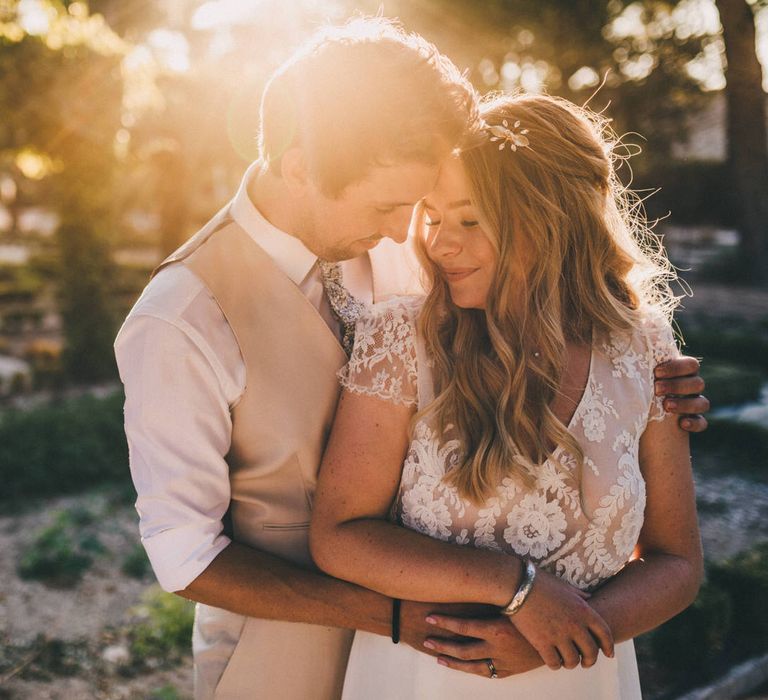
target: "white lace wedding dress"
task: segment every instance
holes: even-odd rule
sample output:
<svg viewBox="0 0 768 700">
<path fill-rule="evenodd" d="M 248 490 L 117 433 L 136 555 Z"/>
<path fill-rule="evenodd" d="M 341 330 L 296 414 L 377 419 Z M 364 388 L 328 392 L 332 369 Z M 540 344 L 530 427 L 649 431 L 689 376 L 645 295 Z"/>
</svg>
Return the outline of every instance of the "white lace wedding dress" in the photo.
<svg viewBox="0 0 768 700">
<path fill-rule="evenodd" d="M 576 463 L 570 454 L 558 447 L 542 466 L 533 489 L 525 489 L 509 477 L 499 484 L 494 495 L 479 507 L 466 500 L 441 479 L 462 455 L 462 445 L 449 435 L 441 442 L 432 426 L 422 421 L 417 424 L 404 463 L 401 482 L 394 507 L 397 518 L 406 527 L 447 542 L 496 550 L 531 559 L 535 564 L 585 590 L 592 590 L 618 572 L 630 558 L 643 523 L 645 488 L 638 461 L 638 444 L 648 420 L 663 418 L 663 408 L 653 393 L 653 367 L 678 353 L 667 321 L 650 315 L 642 327 L 624 337 L 617 335 L 593 345 L 586 389 L 568 427 L 586 454 L 580 490 L 573 476 Z M 641 698 L 633 643 L 628 641 L 617 645 L 614 659 L 601 655 L 593 668 L 553 671 L 545 667 L 504 679 L 491 680 L 438 666 L 434 658 L 377 635 L 357 632 L 351 653 L 344 688 L 344 700 L 375 700 L 503 698 L 610 700 Z M 354 349 L 349 363 L 339 374 L 344 389 L 423 409 L 434 397 L 430 364 L 415 323 L 423 298 L 401 297 L 373 307 L 357 324 Z"/>
</svg>

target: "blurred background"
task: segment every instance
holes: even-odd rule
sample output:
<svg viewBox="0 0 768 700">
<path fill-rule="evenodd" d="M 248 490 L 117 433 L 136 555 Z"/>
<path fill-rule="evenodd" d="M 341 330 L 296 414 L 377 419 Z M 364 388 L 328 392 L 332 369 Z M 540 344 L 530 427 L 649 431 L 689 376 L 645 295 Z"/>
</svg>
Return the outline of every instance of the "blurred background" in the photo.
<svg viewBox="0 0 768 700">
<path fill-rule="evenodd" d="M 190 698 L 190 606 L 157 590 L 138 538 L 122 423 L 122 400 L 111 348 L 119 324 L 143 288 L 153 267 L 229 200 L 256 150 L 257 107 L 266 77 L 308 33 L 325 20 L 341 21 L 355 11 L 393 16 L 433 41 L 467 73 L 478 90 L 547 91 L 583 103 L 593 95 L 589 106 L 609 116 L 633 157 L 621 176 L 644 195 L 647 212 L 682 277 L 680 292 L 689 292 L 677 317 L 689 353 L 704 358 L 703 370 L 714 407 L 709 431 L 692 439 L 700 516 L 708 566 L 707 581 L 695 605 L 670 623 L 637 641 L 645 697 L 671 698 L 716 680 L 742 661 L 768 670 L 768 630 L 768 125 L 768 0 L 371 0 L 91 0 L 0 0 L 0 582 L 0 698 Z M 768 689 L 742 688 L 740 697 L 757 697 Z"/>
</svg>

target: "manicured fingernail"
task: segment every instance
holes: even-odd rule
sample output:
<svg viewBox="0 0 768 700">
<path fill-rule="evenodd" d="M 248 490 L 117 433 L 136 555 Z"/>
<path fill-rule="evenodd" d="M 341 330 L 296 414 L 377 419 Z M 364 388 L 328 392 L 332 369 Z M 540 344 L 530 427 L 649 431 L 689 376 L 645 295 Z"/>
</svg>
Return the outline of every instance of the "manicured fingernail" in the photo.
<svg viewBox="0 0 768 700">
<path fill-rule="evenodd" d="M 668 393 L 668 388 L 666 384 L 662 382 L 656 382 L 655 387 L 655 391 L 656 395 L 663 395 Z"/>
<path fill-rule="evenodd" d="M 692 427 L 692 424 L 690 420 L 683 420 L 682 424 L 684 428 L 688 429 Z"/>
<path fill-rule="evenodd" d="M 674 400 L 670 400 L 666 402 L 666 405 L 667 409 L 672 410 L 676 409 L 678 407 L 678 403 Z"/>
<path fill-rule="evenodd" d="M 435 644 L 431 641 L 428 640 L 423 643 L 423 646 L 429 649 L 434 649 L 436 648 Z"/>
<path fill-rule="evenodd" d="M 426 617 L 426 622 L 433 625 L 437 624 L 437 619 L 431 616 L 427 616 L 429 617 Z"/>
<path fill-rule="evenodd" d="M 437 661 L 438 664 L 442 666 L 448 666 L 447 662 L 443 659 L 442 658 L 438 658 Z"/>
</svg>

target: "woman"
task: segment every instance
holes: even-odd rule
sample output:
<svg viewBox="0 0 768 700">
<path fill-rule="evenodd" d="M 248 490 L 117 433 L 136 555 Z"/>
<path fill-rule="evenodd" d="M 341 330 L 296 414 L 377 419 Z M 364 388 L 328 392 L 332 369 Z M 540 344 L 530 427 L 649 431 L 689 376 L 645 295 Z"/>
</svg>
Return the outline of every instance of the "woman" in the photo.
<svg viewBox="0 0 768 700">
<path fill-rule="evenodd" d="M 435 191 L 424 201 L 419 249 L 431 280 L 427 298 L 400 298 L 377 306 L 357 326 L 354 352 L 341 377 L 344 389 L 319 480 L 311 532 L 312 555 L 325 572 L 400 599 L 495 604 L 539 655 L 528 671 L 509 676 L 490 659 L 470 669 L 495 681 L 444 669 L 428 656 L 373 635 L 357 634 L 345 685 L 345 698 L 460 698 L 467 697 L 640 698 L 632 638 L 662 623 L 692 603 L 701 581 L 702 563 L 687 438 L 653 395 L 653 366 L 677 353 L 668 319 L 675 302 L 668 287 L 669 264 L 637 243 L 645 229 L 614 174 L 611 149 L 599 119 L 560 99 L 538 96 L 495 97 L 483 107 L 484 125 L 457 158 L 443 169 Z"/>
</svg>

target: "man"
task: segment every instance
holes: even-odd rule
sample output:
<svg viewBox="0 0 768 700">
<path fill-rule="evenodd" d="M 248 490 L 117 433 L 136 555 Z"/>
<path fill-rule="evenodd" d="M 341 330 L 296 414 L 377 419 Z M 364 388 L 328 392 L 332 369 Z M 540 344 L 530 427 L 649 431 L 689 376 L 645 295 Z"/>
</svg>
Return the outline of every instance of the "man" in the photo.
<svg viewBox="0 0 768 700">
<path fill-rule="evenodd" d="M 366 19 L 318 33 L 274 75 L 263 94 L 259 161 L 249 168 L 237 195 L 207 226 L 164 262 L 128 317 L 116 341 L 116 354 L 126 392 L 126 424 L 142 539 L 162 587 L 198 602 L 194 639 L 196 698 L 338 698 L 353 629 L 391 634 L 392 600 L 314 572 L 308 553 L 307 529 L 317 470 L 338 395 L 335 372 L 344 365 L 359 304 L 415 290 L 414 267 L 403 245 L 414 205 L 433 187 L 441 164 L 476 118 L 474 92 L 458 71 L 435 47 L 382 19 Z M 404 602 L 401 613 L 402 640 L 420 649 L 430 630 L 424 618 L 435 606 Z M 484 656 L 530 659 L 531 647 L 512 632 L 494 637 Z M 700 391 L 699 378 L 681 380 L 666 393 L 687 394 Z M 700 412 L 703 400 L 680 399 L 677 411 Z M 695 373 L 695 362 L 682 361 L 672 374 Z M 704 419 L 688 418 L 694 428 Z"/>
</svg>

